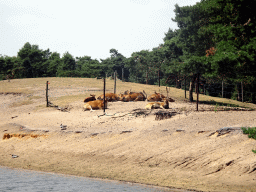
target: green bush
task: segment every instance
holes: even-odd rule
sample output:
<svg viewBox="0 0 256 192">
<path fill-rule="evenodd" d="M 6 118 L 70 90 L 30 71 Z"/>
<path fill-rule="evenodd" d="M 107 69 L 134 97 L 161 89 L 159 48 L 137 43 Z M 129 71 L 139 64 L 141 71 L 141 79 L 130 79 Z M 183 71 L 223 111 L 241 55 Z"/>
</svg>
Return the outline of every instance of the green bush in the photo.
<svg viewBox="0 0 256 192">
<path fill-rule="evenodd" d="M 241 128 L 244 134 L 248 134 L 248 137 L 251 138 L 256 139 L 256 127 L 251 127 L 253 128 L 248 127 L 248 128 L 243 127 Z"/>
<path fill-rule="evenodd" d="M 256 127 L 251 127 L 253 128 L 248 127 L 248 128 L 243 127 L 241 128 L 244 134 L 248 134 L 248 137 L 251 138 L 256 139 Z M 256 153 L 256 150 L 252 150 L 252 152 Z"/>
</svg>

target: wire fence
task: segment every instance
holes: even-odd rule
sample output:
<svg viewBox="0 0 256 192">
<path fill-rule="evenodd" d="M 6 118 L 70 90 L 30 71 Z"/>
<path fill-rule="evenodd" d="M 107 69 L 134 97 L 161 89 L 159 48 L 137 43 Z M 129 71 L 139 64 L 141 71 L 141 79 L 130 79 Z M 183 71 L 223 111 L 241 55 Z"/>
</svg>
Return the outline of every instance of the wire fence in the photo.
<svg viewBox="0 0 256 192">
<path fill-rule="evenodd" d="M 244 102 L 249 102 L 256 103 L 256 82 L 245 83 L 243 82 L 232 82 L 222 81 L 214 79 L 204 79 L 199 82 L 199 93 L 206 95 L 224 98 L 227 98 L 236 100 Z M 159 72 L 158 75 L 149 76 L 145 75 L 144 77 L 137 77 L 135 76 L 126 78 L 125 81 L 147 84 L 160 85 L 168 86 L 189 90 L 190 83 L 191 79 L 189 78 L 180 78 L 174 75 L 172 77 L 172 75 L 167 78 L 162 76 L 161 76 Z M 195 81 L 193 89 L 193 92 L 196 92 L 197 81 L 196 83 Z M 123 80 L 124 81 L 123 75 L 121 80 Z M 170 79 L 168 78 L 171 77 Z"/>
</svg>

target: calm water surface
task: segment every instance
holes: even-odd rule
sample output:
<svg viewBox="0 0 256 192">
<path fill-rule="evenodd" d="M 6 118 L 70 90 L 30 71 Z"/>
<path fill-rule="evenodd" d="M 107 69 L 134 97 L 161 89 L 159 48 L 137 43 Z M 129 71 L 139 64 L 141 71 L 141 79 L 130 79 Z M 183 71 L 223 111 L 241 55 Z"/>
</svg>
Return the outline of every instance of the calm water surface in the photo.
<svg viewBox="0 0 256 192">
<path fill-rule="evenodd" d="M 172 190 L 167 190 L 159 188 L 130 183 L 114 181 L 102 180 L 73 176 L 69 176 L 60 174 L 32 171 L 26 170 L 12 169 L 0 166 L 0 191 L 3 192 L 9 191 L 20 192 L 35 192 L 58 191 L 74 191 L 97 192 L 111 192 L 116 191 L 137 192 L 141 192 L 174 191 Z"/>
</svg>

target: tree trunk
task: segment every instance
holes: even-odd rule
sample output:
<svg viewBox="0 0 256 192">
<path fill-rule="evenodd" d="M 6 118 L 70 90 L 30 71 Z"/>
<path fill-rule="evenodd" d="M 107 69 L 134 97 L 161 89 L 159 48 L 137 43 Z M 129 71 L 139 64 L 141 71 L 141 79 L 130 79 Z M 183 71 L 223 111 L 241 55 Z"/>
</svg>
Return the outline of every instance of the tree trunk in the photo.
<svg viewBox="0 0 256 192">
<path fill-rule="evenodd" d="M 182 88 L 181 84 L 181 80 L 177 79 L 176 82 L 176 88 L 180 89 L 181 88 Z"/>
<path fill-rule="evenodd" d="M 239 83 L 237 83 L 237 101 L 241 101 L 242 100 L 241 97 L 241 89 L 240 91 L 241 87 L 241 84 Z"/>
<path fill-rule="evenodd" d="M 197 87 L 196 91 L 197 95 L 197 102 L 196 106 L 197 104 L 196 111 L 198 111 L 199 95 L 199 83 L 200 79 L 199 81 L 200 76 L 201 75 L 197 74 Z"/>
<path fill-rule="evenodd" d="M 160 88 L 160 70 L 158 70 L 158 82 Z"/>
<path fill-rule="evenodd" d="M 122 82 L 124 82 L 124 68 L 122 68 Z"/>
<path fill-rule="evenodd" d="M 198 79 L 196 79 L 195 88 L 195 93 L 197 94 L 199 90 L 199 89 L 198 85 L 199 87 Z"/>
<path fill-rule="evenodd" d="M 224 83 L 222 79 L 222 98 L 224 98 Z"/>
<path fill-rule="evenodd" d="M 148 84 L 148 71 L 146 71 L 146 84 Z"/>
<path fill-rule="evenodd" d="M 193 93 L 194 81 L 192 81 L 194 80 L 190 81 L 189 94 L 189 101 L 192 102 L 193 102 Z"/>
<path fill-rule="evenodd" d="M 241 98 L 242 102 L 244 102 L 243 93 L 243 83 L 241 81 Z"/>
<path fill-rule="evenodd" d="M 184 87 L 185 91 L 185 99 L 186 97 L 186 75 L 185 77 Z"/>
<path fill-rule="evenodd" d="M 193 90 L 195 83 L 195 76 L 196 78 L 195 74 L 192 78 L 191 82 L 190 80 L 189 94 L 189 101 L 192 102 L 193 102 Z"/>
</svg>

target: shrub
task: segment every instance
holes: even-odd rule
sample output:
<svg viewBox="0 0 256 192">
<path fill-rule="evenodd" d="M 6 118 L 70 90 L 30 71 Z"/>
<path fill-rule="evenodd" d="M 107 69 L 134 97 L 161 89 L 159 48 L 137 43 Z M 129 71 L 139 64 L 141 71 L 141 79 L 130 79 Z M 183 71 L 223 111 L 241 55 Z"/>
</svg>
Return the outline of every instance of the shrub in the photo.
<svg viewBox="0 0 256 192">
<path fill-rule="evenodd" d="M 248 134 L 248 137 L 251 138 L 256 139 L 256 127 L 251 127 L 253 128 L 248 127 L 248 128 L 243 127 L 241 128 L 244 134 Z"/>
<path fill-rule="evenodd" d="M 256 139 L 256 127 L 251 127 L 253 128 L 248 127 L 248 128 L 243 127 L 241 128 L 244 134 L 248 134 L 248 137 L 251 138 Z M 252 152 L 256 153 L 256 150 L 252 150 Z"/>
</svg>

